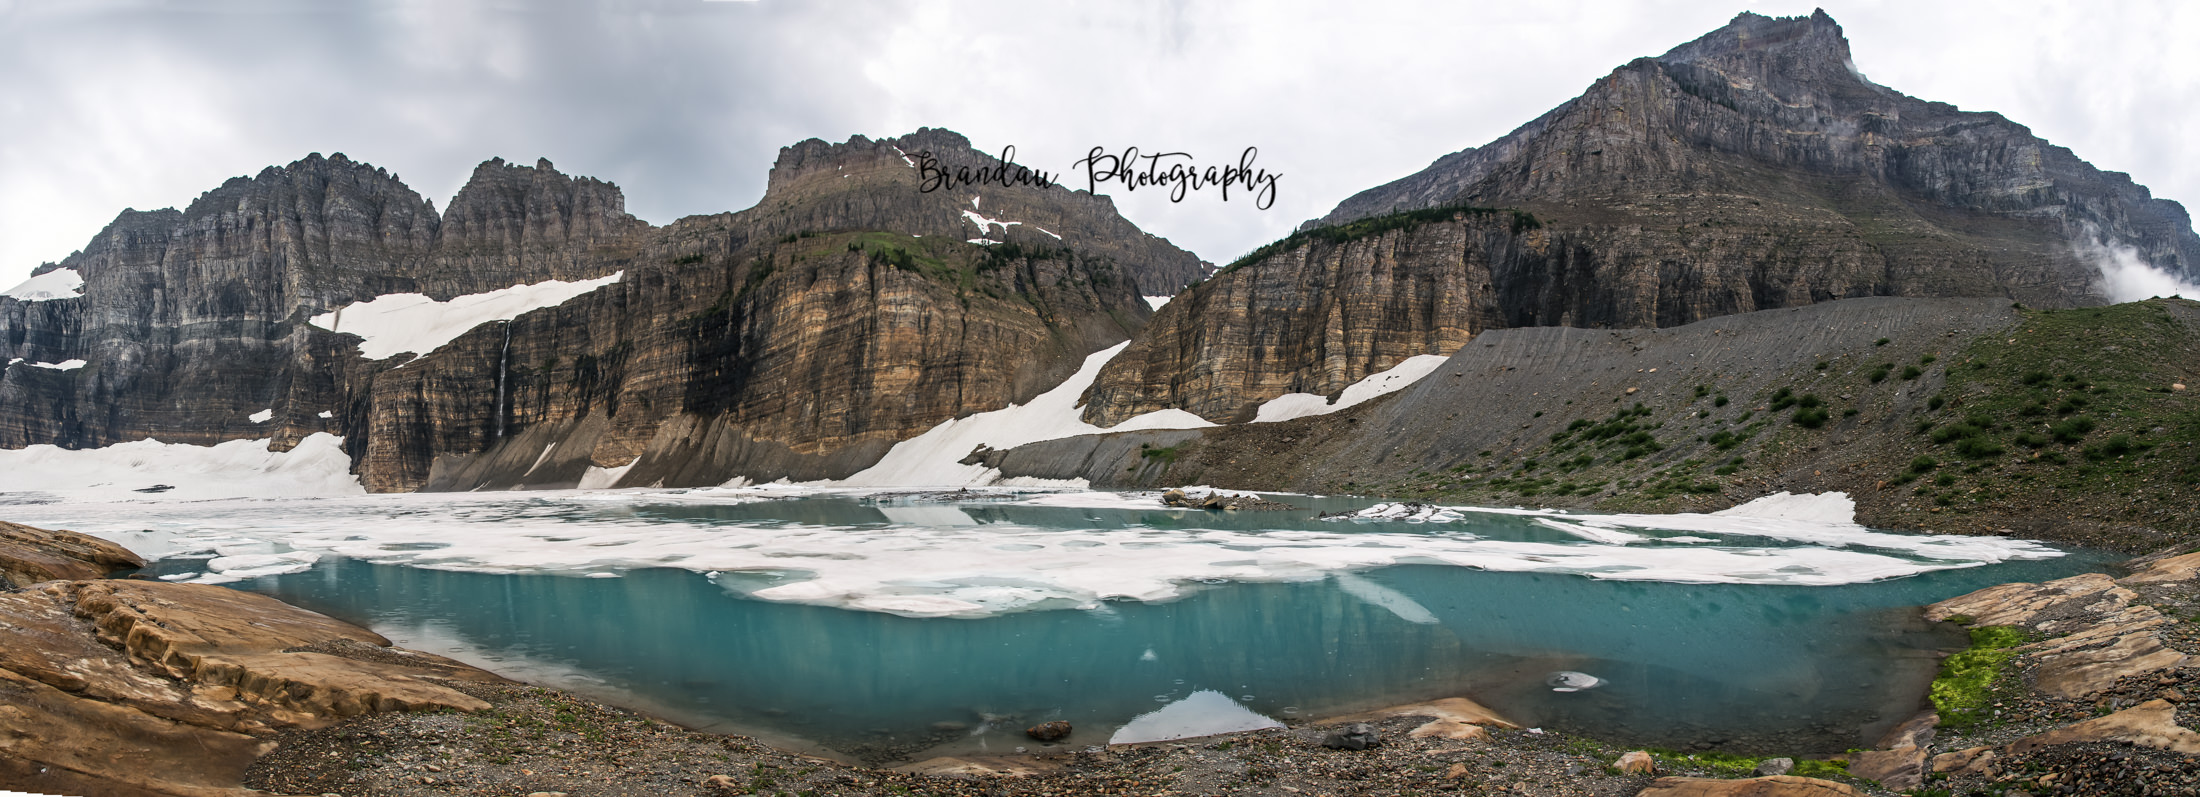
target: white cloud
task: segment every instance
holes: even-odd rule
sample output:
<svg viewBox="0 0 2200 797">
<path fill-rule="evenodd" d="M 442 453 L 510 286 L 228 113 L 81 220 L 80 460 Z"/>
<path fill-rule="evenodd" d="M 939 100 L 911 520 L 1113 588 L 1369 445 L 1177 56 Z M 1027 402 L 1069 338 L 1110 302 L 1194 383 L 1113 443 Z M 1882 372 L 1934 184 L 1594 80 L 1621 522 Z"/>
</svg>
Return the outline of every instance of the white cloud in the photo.
<svg viewBox="0 0 2200 797">
<path fill-rule="evenodd" d="M 1013 143 L 1027 163 L 1064 172 L 1093 145 L 1184 151 L 1215 164 L 1257 145 L 1261 165 L 1283 174 L 1274 208 L 1198 194 L 1177 204 L 1154 192 L 1110 191 L 1133 222 L 1219 263 L 1275 238 L 1354 192 L 1417 171 L 1442 154 L 1485 143 L 1542 113 L 1634 57 L 1655 55 L 1723 24 L 1736 9 L 1669 0 L 1490 5 L 1427 1 L 1348 6 L 1307 0 L 1042 4 L 989 0 L 716 3 L 688 0 L 519 7 L 482 0 L 408 0 L 278 11 L 256 3 L 178 11 L 161 3 L 56 3 L 0 5 L 0 116 L 27 121 L 0 130 L 0 285 L 79 248 L 123 207 L 180 206 L 227 178 L 323 151 L 388 167 L 441 207 L 480 160 L 550 158 L 564 170 L 620 183 L 634 213 L 653 222 L 753 205 L 778 148 L 807 137 L 892 136 L 927 125 L 959 130 L 988 152 Z M 2104 168 L 2127 171 L 2160 196 L 2200 203 L 2200 159 L 2182 158 L 2182 131 L 2200 128 L 2200 64 L 2182 34 L 2200 28 L 2200 7 L 2169 2 L 2084 6 L 2050 2 L 1901 3 L 1823 2 L 1849 35 L 1859 70 L 1910 95 L 2001 113 Z M 1815 0 L 1748 3 L 1761 14 L 1810 14 Z"/>
<path fill-rule="evenodd" d="M 2095 225 L 2086 224 L 2085 237 L 2074 244 L 2078 256 L 2094 265 L 2101 275 L 2099 291 L 2113 302 L 2127 302 L 2157 297 L 2178 296 L 2200 300 L 2200 285 L 2180 279 L 2167 271 L 2148 263 L 2134 247 L 2112 240 L 2104 241 Z"/>
</svg>

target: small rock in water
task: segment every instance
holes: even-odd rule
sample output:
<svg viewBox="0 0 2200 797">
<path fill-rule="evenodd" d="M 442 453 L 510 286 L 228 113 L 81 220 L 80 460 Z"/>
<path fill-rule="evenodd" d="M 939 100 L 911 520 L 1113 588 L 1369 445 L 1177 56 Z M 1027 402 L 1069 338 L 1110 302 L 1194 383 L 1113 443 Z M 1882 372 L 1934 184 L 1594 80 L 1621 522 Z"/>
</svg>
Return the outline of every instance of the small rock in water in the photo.
<svg viewBox="0 0 2200 797">
<path fill-rule="evenodd" d="M 1623 774 L 1655 774 L 1655 762 L 1647 751 L 1636 750 L 1623 754 L 1617 761 L 1615 765 Z"/>
<path fill-rule="evenodd" d="M 1353 723 L 1330 732 L 1321 742 L 1324 747 L 1335 749 L 1365 750 L 1377 744 L 1380 739 L 1373 727 L 1365 723 Z"/>
<path fill-rule="evenodd" d="M 1754 770 L 1754 774 L 1758 776 L 1775 776 L 1788 774 L 1794 767 L 1794 761 L 1790 758 L 1783 757 L 1765 759 L 1760 762 Z"/>
<path fill-rule="evenodd" d="M 1574 692 L 1597 688 L 1604 684 L 1604 679 L 1584 673 L 1573 671 L 1556 671 L 1547 676 L 1546 683 L 1555 692 Z"/>
<path fill-rule="evenodd" d="M 1055 720 L 1031 727 L 1026 730 L 1028 736 L 1042 742 L 1051 742 L 1058 741 L 1070 735 L 1072 727 L 1069 722 L 1061 720 Z"/>
</svg>

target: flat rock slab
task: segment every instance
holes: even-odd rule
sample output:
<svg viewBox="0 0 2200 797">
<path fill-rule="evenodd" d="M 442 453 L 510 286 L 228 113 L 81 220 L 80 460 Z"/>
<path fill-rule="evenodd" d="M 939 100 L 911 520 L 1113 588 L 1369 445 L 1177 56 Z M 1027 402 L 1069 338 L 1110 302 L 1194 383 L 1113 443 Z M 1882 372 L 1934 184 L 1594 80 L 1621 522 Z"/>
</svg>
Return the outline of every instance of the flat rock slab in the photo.
<svg viewBox="0 0 2200 797">
<path fill-rule="evenodd" d="M 1520 726 L 1501 717 L 1491 710 L 1470 699 L 1463 697 L 1452 697 L 1422 703 L 1410 704 L 1317 721 L 1316 725 L 1332 725 L 1361 722 L 1371 722 L 1398 717 L 1428 717 L 1438 722 L 1516 729 Z"/>
<path fill-rule="evenodd" d="M 489 704 L 448 686 L 453 681 L 502 682 L 497 676 L 447 659 L 395 649 L 375 633 L 259 595 L 208 585 L 102 580 L 44 582 L 31 589 L 0 594 L 0 774 L 10 786 L 43 788 L 54 793 L 225 797 L 255 793 L 237 787 L 247 768 L 276 745 L 264 737 L 280 729 L 322 727 L 344 717 L 374 712 L 437 708 L 480 710 Z"/>
<path fill-rule="evenodd" d="M 2137 572 L 2118 581 L 2123 584 L 2150 584 L 2192 580 L 2196 575 L 2200 575 L 2200 553 L 2190 553 L 2156 561 Z"/>
<path fill-rule="evenodd" d="M 1637 797 L 1861 797 L 1864 793 L 1847 784 L 1812 778 L 1782 775 L 1735 780 L 1681 777 L 1661 777 L 1639 793 Z"/>
<path fill-rule="evenodd" d="M 1925 617 L 1936 622 L 1966 616 L 1972 626 L 2013 626 L 2051 637 L 2019 648 L 2020 653 L 2036 666 L 2034 687 L 2044 694 L 2067 699 L 2081 699 L 2107 689 L 2126 676 L 2185 666 L 2189 657 L 2163 644 L 2158 631 L 2172 621 L 2152 607 L 2132 604 L 2136 594 L 2105 574 L 2093 573 L 2042 583 L 2017 583 L 1994 586 L 1928 606 Z M 2195 573 L 2182 556 L 2160 562 L 2142 573 L 2160 584 L 2170 575 Z"/>
<path fill-rule="evenodd" d="M 1063 770 L 1061 763 L 1022 756 L 952 756 L 932 758 L 892 768 L 894 771 L 915 774 L 970 777 L 1026 777 L 1045 774 Z"/>
<path fill-rule="evenodd" d="M 129 550 L 101 539 L 73 532 L 41 529 L 0 520 L 0 589 L 26 587 L 46 581 L 92 579 L 102 578 L 112 571 L 145 566 L 145 562 Z"/>
<path fill-rule="evenodd" d="M 1991 763 L 2006 755 L 2024 753 L 2055 745 L 2094 742 L 2117 742 L 2193 755 L 2200 754 L 2200 734 L 2179 725 L 2175 722 L 2176 705 L 2165 700 L 2155 699 L 2125 710 L 2020 739 L 2000 747 L 1976 747 L 1941 754 L 1933 758 L 1932 768 L 1935 772 L 1973 774 L 1983 773 Z"/>
</svg>

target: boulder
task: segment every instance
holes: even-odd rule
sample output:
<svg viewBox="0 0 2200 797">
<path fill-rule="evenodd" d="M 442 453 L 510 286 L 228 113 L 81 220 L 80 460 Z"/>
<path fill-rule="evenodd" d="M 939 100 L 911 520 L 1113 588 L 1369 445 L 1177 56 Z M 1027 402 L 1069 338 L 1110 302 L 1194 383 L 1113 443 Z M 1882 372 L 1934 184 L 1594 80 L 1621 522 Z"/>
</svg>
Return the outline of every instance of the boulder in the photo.
<svg viewBox="0 0 2200 797">
<path fill-rule="evenodd" d="M 1868 751 L 1852 754 L 1847 770 L 1852 776 L 1877 782 L 1890 789 L 1899 791 L 1913 789 L 1920 785 L 1927 770 L 1928 752 L 1926 748 L 1914 746 L 1901 746 L 1893 749 Z"/>
<path fill-rule="evenodd" d="M 1625 774 L 1654 774 L 1656 770 L 1654 759 L 1647 751 L 1637 750 L 1622 754 L 1615 763 L 1615 767 Z"/>
<path fill-rule="evenodd" d="M 1449 719 L 1436 719 L 1417 727 L 1408 733 L 1409 738 L 1433 738 L 1460 741 L 1485 741 L 1491 738 L 1486 728 Z"/>
<path fill-rule="evenodd" d="M 1043 742 L 1054 742 L 1059 741 L 1069 736 L 1072 730 L 1072 726 L 1068 721 L 1056 720 L 1039 724 L 1026 729 L 1026 734 L 1033 739 Z"/>
<path fill-rule="evenodd" d="M 1819 779 L 1785 775 L 1735 780 L 1681 777 L 1667 777 L 1659 779 L 1639 793 L 1637 797 L 1861 797 L 1864 793 L 1847 784 Z"/>
<path fill-rule="evenodd" d="M 1753 774 L 1760 776 L 1776 776 L 1788 774 L 1794 767 L 1793 759 L 1784 757 L 1763 759 L 1754 770 Z"/>
<path fill-rule="evenodd" d="M 1353 723 L 1332 730 L 1323 738 L 1321 744 L 1325 747 L 1335 749 L 1358 750 L 1366 750 L 1378 744 L 1379 736 L 1374 727 L 1366 723 Z"/>
</svg>

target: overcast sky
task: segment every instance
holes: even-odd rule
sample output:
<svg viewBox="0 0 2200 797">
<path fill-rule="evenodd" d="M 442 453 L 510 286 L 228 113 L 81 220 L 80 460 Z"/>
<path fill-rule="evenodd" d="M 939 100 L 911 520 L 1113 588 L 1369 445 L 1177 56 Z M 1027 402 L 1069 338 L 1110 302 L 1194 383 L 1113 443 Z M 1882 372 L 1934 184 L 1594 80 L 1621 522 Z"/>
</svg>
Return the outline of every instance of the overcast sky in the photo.
<svg viewBox="0 0 2200 797">
<path fill-rule="evenodd" d="M 81 247 L 122 208 L 180 207 L 225 180 L 322 151 L 387 167 L 442 208 L 478 161 L 552 159 L 562 171 L 614 181 L 625 190 L 629 211 L 653 223 L 754 205 L 778 148 L 805 138 L 892 137 L 924 125 L 959 130 L 989 153 L 1014 144 L 1022 162 L 1064 172 L 1092 146 L 1190 152 L 1199 163 L 1225 163 L 1258 146 L 1260 166 L 1282 173 L 1272 208 L 1207 192 L 1174 204 L 1152 192 L 1107 191 L 1134 222 L 1218 264 L 1279 236 L 1352 193 L 1414 172 L 1444 153 L 1485 143 L 1548 110 L 1631 58 L 1660 54 L 1749 10 L 1777 16 L 1809 14 L 1814 2 L 1180 2 L 1113 0 L 1104 3 L 631 0 L 627 2 L 159 2 L 155 0 L 0 0 L 0 288 Z M 2200 203 L 2200 160 L 2184 156 L 2200 125 L 2200 3 L 1830 1 L 1821 4 L 1845 27 L 1860 71 L 1906 94 L 2001 113 L 2102 168 L 2125 171 L 2163 197 Z"/>
</svg>

